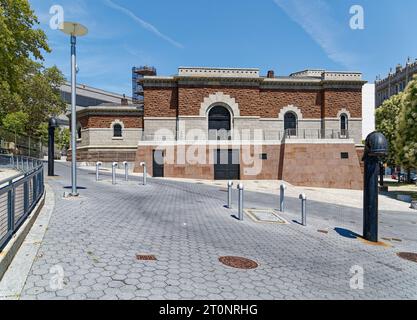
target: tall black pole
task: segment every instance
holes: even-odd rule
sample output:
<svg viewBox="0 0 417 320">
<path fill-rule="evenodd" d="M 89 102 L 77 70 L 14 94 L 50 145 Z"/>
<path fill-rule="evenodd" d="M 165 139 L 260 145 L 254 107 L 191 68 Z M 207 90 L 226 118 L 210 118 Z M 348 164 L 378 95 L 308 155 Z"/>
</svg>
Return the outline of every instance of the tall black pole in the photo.
<svg viewBox="0 0 417 320">
<path fill-rule="evenodd" d="M 378 242 L 378 196 L 379 192 L 378 187 L 378 176 L 381 172 L 380 160 L 388 154 L 388 144 L 384 135 L 378 132 L 369 133 L 365 143 L 365 153 L 363 159 L 365 163 L 364 174 L 364 191 L 363 214 L 363 237 L 367 240 L 373 242 Z"/>
<path fill-rule="evenodd" d="M 379 165 L 379 161 L 377 157 L 365 156 L 364 189 L 364 210 L 363 235 L 366 240 L 374 242 L 378 242 L 378 181 Z"/>
<path fill-rule="evenodd" d="M 54 162 L 55 138 L 54 140 L 55 134 L 55 128 L 58 126 L 55 118 L 51 118 L 49 121 L 48 130 L 48 176 L 54 176 Z"/>
</svg>

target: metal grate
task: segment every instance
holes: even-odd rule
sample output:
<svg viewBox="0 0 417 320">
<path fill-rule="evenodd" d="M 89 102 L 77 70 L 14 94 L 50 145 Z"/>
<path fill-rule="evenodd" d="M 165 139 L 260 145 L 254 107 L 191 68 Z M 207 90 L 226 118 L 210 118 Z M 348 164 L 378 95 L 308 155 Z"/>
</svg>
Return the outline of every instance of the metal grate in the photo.
<svg viewBox="0 0 417 320">
<path fill-rule="evenodd" d="M 0 195 L 0 239 L 4 237 L 7 233 L 8 229 L 8 195 L 9 194 L 5 193 Z"/>
<path fill-rule="evenodd" d="M 142 255 L 138 254 L 137 256 L 136 254 L 136 259 L 142 261 L 155 261 L 158 259 L 153 255 Z"/>
<path fill-rule="evenodd" d="M 417 254 L 415 253 L 405 252 L 401 252 L 396 254 L 401 258 L 412 262 L 416 262 L 417 264 Z"/>
<path fill-rule="evenodd" d="M 252 260 L 246 258 L 230 256 L 219 257 L 219 261 L 223 264 L 230 267 L 241 269 L 254 269 L 258 267 L 258 263 Z"/>
<path fill-rule="evenodd" d="M 19 220 L 24 214 L 24 186 L 23 184 L 15 188 L 15 205 L 14 220 L 16 224 Z"/>
</svg>

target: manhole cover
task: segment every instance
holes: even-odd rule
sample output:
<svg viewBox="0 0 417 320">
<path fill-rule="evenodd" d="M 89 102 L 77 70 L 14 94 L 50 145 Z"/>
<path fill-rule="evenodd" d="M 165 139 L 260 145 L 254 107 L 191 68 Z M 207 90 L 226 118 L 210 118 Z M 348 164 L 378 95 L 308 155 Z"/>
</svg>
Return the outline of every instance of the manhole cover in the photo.
<svg viewBox="0 0 417 320">
<path fill-rule="evenodd" d="M 283 224 L 287 224 L 288 222 L 277 214 L 271 209 L 248 209 L 244 211 L 255 221 L 258 222 L 274 223 Z"/>
<path fill-rule="evenodd" d="M 140 254 L 136 255 L 137 260 L 144 261 L 155 261 L 157 260 L 155 256 L 153 255 L 138 255 Z"/>
<path fill-rule="evenodd" d="M 398 256 L 403 259 L 410 261 L 415 262 L 417 263 L 417 254 L 415 253 L 405 252 L 404 252 L 397 253 Z"/>
<path fill-rule="evenodd" d="M 258 267 L 258 265 L 255 261 L 248 259 L 240 257 L 226 256 L 224 257 L 220 257 L 219 260 L 221 263 L 227 266 L 240 269 L 254 269 Z"/>
</svg>

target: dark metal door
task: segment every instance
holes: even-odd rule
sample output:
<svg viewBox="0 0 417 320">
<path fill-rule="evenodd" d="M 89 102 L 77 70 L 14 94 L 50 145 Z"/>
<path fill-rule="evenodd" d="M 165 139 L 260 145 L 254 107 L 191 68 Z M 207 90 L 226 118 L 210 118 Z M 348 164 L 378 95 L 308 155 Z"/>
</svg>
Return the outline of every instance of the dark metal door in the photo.
<svg viewBox="0 0 417 320">
<path fill-rule="evenodd" d="M 222 150 L 218 149 L 215 155 L 215 164 L 214 166 L 215 180 L 240 180 L 240 159 L 239 155 L 240 155 L 238 150 Z"/>
<path fill-rule="evenodd" d="M 154 150 L 153 153 L 153 177 L 164 177 L 164 152 L 161 150 Z"/>
</svg>

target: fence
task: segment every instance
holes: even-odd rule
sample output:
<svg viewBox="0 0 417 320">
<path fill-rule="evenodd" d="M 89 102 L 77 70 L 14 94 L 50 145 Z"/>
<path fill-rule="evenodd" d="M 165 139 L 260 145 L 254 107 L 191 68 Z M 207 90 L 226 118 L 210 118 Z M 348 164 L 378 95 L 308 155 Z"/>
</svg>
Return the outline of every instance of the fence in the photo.
<svg viewBox="0 0 417 320">
<path fill-rule="evenodd" d="M 199 132 L 201 135 L 192 136 L 175 132 L 164 134 L 146 134 L 143 130 L 141 137 L 141 141 L 154 141 L 158 142 L 165 141 L 174 141 L 179 140 L 184 141 L 188 139 L 190 141 L 241 141 L 259 141 L 270 142 L 283 141 L 287 139 L 307 139 L 311 140 L 332 139 L 350 139 L 350 133 L 348 130 L 314 129 L 288 129 L 284 130 L 261 130 L 257 132 L 253 130 L 209 130 L 208 135 L 203 131 Z"/>
<path fill-rule="evenodd" d="M 16 134 L 0 128 L 0 154 L 7 154 L 22 155 L 31 157 L 35 157 L 39 158 L 43 156 L 43 150 L 44 148 L 40 139 L 29 136 Z"/>
<path fill-rule="evenodd" d="M 39 160 L 32 158 L 20 156 L 8 156 L 0 155 L 0 168 L 16 169 L 19 173 L 0 182 L 0 252 L 4 248 L 32 211 L 42 196 L 44 191 L 44 178 L 43 163 Z"/>
</svg>

